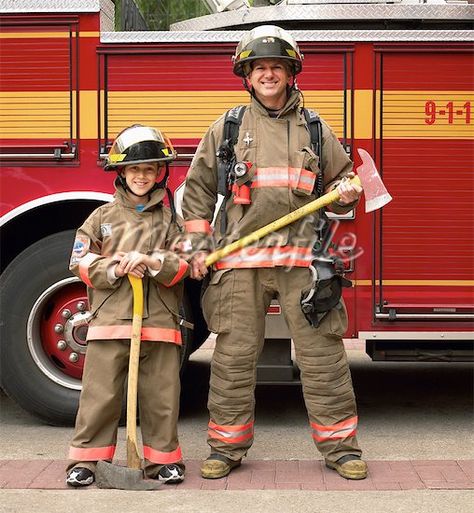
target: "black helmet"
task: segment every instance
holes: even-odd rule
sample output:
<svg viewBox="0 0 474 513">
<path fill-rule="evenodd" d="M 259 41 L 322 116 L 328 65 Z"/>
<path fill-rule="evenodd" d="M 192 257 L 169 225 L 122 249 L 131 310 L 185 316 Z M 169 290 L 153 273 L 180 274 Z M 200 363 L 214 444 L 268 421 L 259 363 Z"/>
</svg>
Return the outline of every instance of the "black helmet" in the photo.
<svg viewBox="0 0 474 513">
<path fill-rule="evenodd" d="M 137 124 L 123 130 L 116 138 L 110 150 L 105 162 L 104 168 L 106 171 L 115 170 L 126 165 L 153 162 L 170 162 L 176 158 L 176 154 L 168 138 L 157 129 Z"/>
<path fill-rule="evenodd" d="M 237 46 L 233 59 L 233 71 L 237 76 L 244 77 L 248 75 L 249 69 L 248 64 L 257 59 L 264 58 L 272 58 L 285 59 L 291 65 L 293 76 L 302 71 L 302 63 L 303 57 L 295 40 L 287 31 L 277 26 L 271 25 L 263 25 L 253 29 L 244 35 Z"/>
</svg>

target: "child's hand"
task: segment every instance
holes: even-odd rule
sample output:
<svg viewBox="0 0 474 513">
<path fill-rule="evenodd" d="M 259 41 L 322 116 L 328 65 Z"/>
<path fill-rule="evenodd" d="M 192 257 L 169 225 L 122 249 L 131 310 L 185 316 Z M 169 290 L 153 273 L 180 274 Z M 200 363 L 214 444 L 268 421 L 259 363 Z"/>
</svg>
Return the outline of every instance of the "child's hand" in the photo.
<svg viewBox="0 0 474 513">
<path fill-rule="evenodd" d="M 150 256 L 133 251 L 124 255 L 120 261 L 117 265 L 115 269 L 115 275 L 118 277 L 122 277 L 126 275 L 126 274 L 130 274 L 139 278 L 143 278 L 146 272 L 148 265 L 152 263 L 152 260 Z"/>
</svg>

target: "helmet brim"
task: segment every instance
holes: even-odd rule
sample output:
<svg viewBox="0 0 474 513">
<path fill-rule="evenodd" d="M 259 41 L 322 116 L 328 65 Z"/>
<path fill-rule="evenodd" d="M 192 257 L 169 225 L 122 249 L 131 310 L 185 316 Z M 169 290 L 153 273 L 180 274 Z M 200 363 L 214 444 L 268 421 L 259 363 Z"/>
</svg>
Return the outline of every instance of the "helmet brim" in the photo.
<svg viewBox="0 0 474 513">
<path fill-rule="evenodd" d="M 126 161 L 115 163 L 105 163 L 104 168 L 105 171 L 111 171 L 120 169 L 129 165 L 145 164 L 146 163 L 161 162 L 165 163 L 167 162 L 171 162 L 175 159 L 174 155 L 166 158 L 154 159 L 138 160 Z"/>
<path fill-rule="evenodd" d="M 166 163 L 173 161 L 176 157 L 176 153 L 169 139 L 159 131 L 154 128 L 140 125 L 136 125 L 126 129 L 119 134 L 115 140 L 110 150 L 104 165 L 104 171 L 112 170 L 122 168 L 128 165 L 133 165 L 145 163 L 162 162 Z"/>
</svg>

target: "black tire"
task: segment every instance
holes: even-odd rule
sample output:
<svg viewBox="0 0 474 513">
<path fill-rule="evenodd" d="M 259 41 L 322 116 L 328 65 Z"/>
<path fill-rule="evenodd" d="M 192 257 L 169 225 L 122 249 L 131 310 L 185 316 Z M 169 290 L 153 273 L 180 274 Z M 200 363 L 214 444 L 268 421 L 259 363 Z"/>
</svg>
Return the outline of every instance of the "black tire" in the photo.
<svg viewBox="0 0 474 513">
<path fill-rule="evenodd" d="M 41 297 L 49 288 L 62 281 L 73 278 L 68 268 L 68 263 L 74 235 L 74 231 L 64 231 L 47 237 L 30 246 L 15 258 L 1 276 L 1 327 L 0 348 L 2 385 L 6 393 L 26 410 L 53 425 L 73 425 L 77 409 L 80 391 L 80 380 L 69 377 L 70 387 L 56 381 L 61 381 L 61 365 L 51 372 L 49 377 L 41 368 L 41 358 L 48 366 L 46 354 L 41 355 L 40 329 L 35 328 L 34 317 L 46 317 L 50 313 L 45 310 L 47 303 L 40 307 L 29 323 L 30 314 Z M 32 345 L 36 352 L 34 360 L 31 349 Z M 28 343 L 28 330 L 32 334 Z M 52 369 L 55 362 L 51 362 Z"/>
</svg>

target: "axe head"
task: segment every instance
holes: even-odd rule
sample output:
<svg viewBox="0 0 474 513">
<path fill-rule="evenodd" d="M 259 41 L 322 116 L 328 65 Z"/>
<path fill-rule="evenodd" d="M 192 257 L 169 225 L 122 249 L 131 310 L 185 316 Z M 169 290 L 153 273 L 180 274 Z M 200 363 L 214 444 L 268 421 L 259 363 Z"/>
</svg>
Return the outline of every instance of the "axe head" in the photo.
<svg viewBox="0 0 474 513">
<path fill-rule="evenodd" d="M 371 155 L 363 149 L 358 148 L 358 152 L 362 160 L 362 164 L 357 169 L 357 174 L 360 179 L 364 191 L 365 199 L 365 211 L 368 213 L 381 208 L 390 202 L 392 198 L 388 192 L 381 179 Z"/>
<path fill-rule="evenodd" d="M 110 463 L 105 461 L 99 460 L 96 467 L 95 477 L 97 487 L 103 489 L 135 490 L 140 491 L 155 490 L 161 487 L 163 483 L 156 480 L 144 479 L 143 471 L 140 469 L 134 469 Z"/>
</svg>

